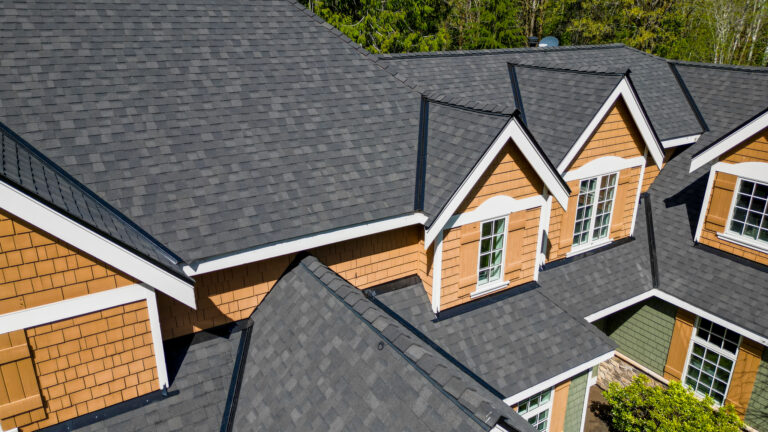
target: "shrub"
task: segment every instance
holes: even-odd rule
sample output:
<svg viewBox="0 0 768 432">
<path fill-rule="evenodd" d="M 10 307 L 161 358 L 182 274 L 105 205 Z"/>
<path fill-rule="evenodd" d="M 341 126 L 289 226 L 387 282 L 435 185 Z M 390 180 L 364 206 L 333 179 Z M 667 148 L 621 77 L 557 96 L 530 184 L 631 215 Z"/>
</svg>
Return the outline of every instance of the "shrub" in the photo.
<svg viewBox="0 0 768 432">
<path fill-rule="evenodd" d="M 670 432 L 740 432 L 743 424 L 730 403 L 717 410 L 712 409 L 714 399 L 707 397 L 701 400 L 679 382 L 674 381 L 666 388 L 651 385 L 649 377 L 641 375 L 634 378 L 631 384 L 623 388 L 617 383 L 611 383 L 603 394 L 609 404 L 613 427 L 620 432 L 647 432 L 651 431 Z"/>
</svg>

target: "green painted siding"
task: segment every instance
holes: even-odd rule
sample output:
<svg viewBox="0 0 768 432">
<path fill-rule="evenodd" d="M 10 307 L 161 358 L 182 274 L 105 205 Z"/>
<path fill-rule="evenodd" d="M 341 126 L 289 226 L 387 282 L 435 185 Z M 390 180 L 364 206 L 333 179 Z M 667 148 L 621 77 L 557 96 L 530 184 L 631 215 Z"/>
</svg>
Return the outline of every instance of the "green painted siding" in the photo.
<svg viewBox="0 0 768 432">
<path fill-rule="evenodd" d="M 564 425 L 564 432 L 579 432 L 581 429 L 581 423 L 583 411 L 585 394 L 587 386 L 589 371 L 586 371 L 576 377 L 572 378 L 568 394 Z"/>
<path fill-rule="evenodd" d="M 752 393 L 745 416 L 745 423 L 752 427 L 761 431 L 768 431 L 768 349 L 764 349 L 763 353 Z"/>
<path fill-rule="evenodd" d="M 601 323 L 602 329 L 618 346 L 618 351 L 652 370 L 660 375 L 663 375 L 673 331 L 677 310 L 675 306 L 658 299 L 653 298 L 647 301 L 620 311 L 608 317 Z"/>
</svg>

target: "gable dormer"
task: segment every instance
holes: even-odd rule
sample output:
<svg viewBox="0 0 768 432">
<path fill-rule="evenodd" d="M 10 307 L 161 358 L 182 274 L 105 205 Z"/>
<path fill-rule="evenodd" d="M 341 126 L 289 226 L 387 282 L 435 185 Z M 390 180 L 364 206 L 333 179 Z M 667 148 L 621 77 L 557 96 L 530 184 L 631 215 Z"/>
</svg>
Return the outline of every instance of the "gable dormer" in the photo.
<svg viewBox="0 0 768 432">
<path fill-rule="evenodd" d="M 691 172 L 714 161 L 710 168 L 707 187 L 697 227 L 695 239 L 699 243 L 764 264 L 768 265 L 768 181 L 768 113 L 763 112 L 699 153 L 692 159 Z"/>
</svg>

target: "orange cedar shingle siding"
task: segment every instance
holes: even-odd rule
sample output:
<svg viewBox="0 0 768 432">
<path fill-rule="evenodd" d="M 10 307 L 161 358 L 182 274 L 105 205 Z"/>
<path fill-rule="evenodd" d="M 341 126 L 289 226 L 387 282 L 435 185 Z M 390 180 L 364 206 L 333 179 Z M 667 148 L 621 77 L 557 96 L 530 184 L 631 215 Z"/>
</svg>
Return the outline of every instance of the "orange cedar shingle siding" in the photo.
<svg viewBox="0 0 768 432">
<path fill-rule="evenodd" d="M 655 180 L 659 175 L 660 171 L 655 162 L 650 154 L 646 158 L 645 173 L 644 171 L 643 184 L 641 192 L 647 192 L 652 185 Z M 665 149 L 665 161 L 662 165 L 662 170 L 669 159 L 675 152 L 675 148 Z"/>
<path fill-rule="evenodd" d="M 7 313 L 136 283 L 132 278 L 120 274 L 114 269 L 67 244 L 1 210 L 0 211 L 0 314 Z"/>
<path fill-rule="evenodd" d="M 706 215 L 699 242 L 726 252 L 763 264 L 768 265 L 768 254 L 718 238 L 716 234 L 725 232 L 728 217 L 732 203 L 737 177 L 733 175 L 716 172 L 710 199 L 706 211 Z"/>
<path fill-rule="evenodd" d="M 290 255 L 196 276 L 196 287 L 197 310 L 193 310 L 164 295 L 158 295 L 158 301 L 164 339 L 169 339 L 242 319 L 247 318 L 264 298 L 291 262 L 294 256 Z M 309 251 L 355 286 L 362 289 L 411 275 L 425 275 L 425 271 L 420 269 L 422 264 L 427 264 L 421 236 L 422 227 L 414 226 L 351 240 Z"/>
<path fill-rule="evenodd" d="M 29 329 L 26 332 L 43 399 L 46 418 L 20 428 L 21 432 L 33 431 L 82 415 L 158 390 L 158 377 L 146 301 L 141 301 Z M 3 427 L 7 429 L 11 422 L 4 420 Z"/>
<path fill-rule="evenodd" d="M 578 168 L 591 161 L 606 156 L 616 156 L 624 158 L 632 158 L 644 155 L 644 145 L 640 135 L 624 103 L 620 100 L 611 110 L 571 165 L 568 170 Z M 568 183 L 572 193 L 568 205 L 567 214 L 557 201 L 553 200 L 550 222 L 547 238 L 548 262 L 563 258 L 571 249 L 575 215 L 580 181 L 576 180 Z M 641 167 L 622 170 L 619 174 L 619 181 L 611 227 L 611 239 L 616 240 L 629 236 L 631 229 L 631 224 L 636 205 L 635 200 Z M 648 187 L 657 174 L 652 172 L 648 181 Z M 653 164 L 652 160 L 645 164 Z M 646 180 L 644 175 L 644 185 Z"/>
<path fill-rule="evenodd" d="M 725 154 L 719 160 L 730 163 L 753 162 L 768 162 L 768 130 L 767 128 Z"/>
</svg>

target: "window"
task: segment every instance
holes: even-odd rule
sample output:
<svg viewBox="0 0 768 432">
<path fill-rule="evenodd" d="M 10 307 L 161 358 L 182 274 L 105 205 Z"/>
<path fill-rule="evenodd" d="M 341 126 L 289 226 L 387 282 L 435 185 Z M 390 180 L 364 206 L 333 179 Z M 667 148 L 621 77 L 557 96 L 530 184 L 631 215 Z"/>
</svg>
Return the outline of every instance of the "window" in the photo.
<svg viewBox="0 0 768 432">
<path fill-rule="evenodd" d="M 518 413 L 528 420 L 528 421 L 536 430 L 543 431 L 547 431 L 548 429 L 552 404 L 552 389 L 550 388 L 523 401 L 518 404 Z"/>
<path fill-rule="evenodd" d="M 703 396 L 710 395 L 720 406 L 724 401 L 736 359 L 740 339 L 740 335 L 708 320 L 700 318 L 695 336 L 693 338 L 685 380 L 686 384 L 699 395 Z"/>
<path fill-rule="evenodd" d="M 728 226 L 731 233 L 748 238 L 762 241 L 768 243 L 768 209 L 766 204 L 768 201 L 768 185 L 741 179 L 739 183 L 738 191 L 734 199 L 730 222 Z"/>
<path fill-rule="evenodd" d="M 610 174 L 581 181 L 577 205 L 573 239 L 573 247 L 588 245 L 598 240 L 605 239 L 609 235 L 611 216 L 616 189 L 617 173 Z"/>
<path fill-rule="evenodd" d="M 501 280 L 503 272 L 503 265 L 506 230 L 506 217 L 482 223 L 481 232 L 478 271 L 478 285 L 483 285 Z"/>
</svg>

